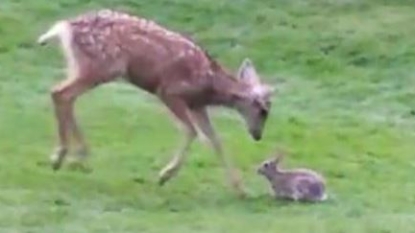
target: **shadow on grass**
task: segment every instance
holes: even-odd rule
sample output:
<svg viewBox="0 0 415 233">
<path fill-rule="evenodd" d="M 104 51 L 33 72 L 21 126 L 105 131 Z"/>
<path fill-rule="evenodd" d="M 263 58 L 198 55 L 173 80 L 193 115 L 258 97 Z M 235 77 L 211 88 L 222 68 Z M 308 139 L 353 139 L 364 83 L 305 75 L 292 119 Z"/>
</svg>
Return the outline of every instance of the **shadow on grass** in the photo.
<svg viewBox="0 0 415 233">
<path fill-rule="evenodd" d="M 306 209 L 310 210 L 321 205 L 332 205 L 334 201 L 330 200 L 321 203 L 301 202 L 295 202 L 290 200 L 278 199 L 266 194 L 244 197 L 246 198 L 241 199 L 231 194 L 224 196 L 222 192 L 215 195 L 209 194 L 192 193 L 188 195 L 184 194 L 176 194 L 170 195 L 160 190 L 160 192 L 151 195 L 147 194 L 133 198 L 131 197 L 115 200 L 105 206 L 105 211 L 121 211 L 126 208 L 158 212 L 165 212 L 178 213 L 202 210 L 209 210 L 216 211 L 221 208 L 224 211 L 233 210 L 237 209 L 238 211 L 254 213 L 262 213 L 273 212 L 282 208 L 287 209 L 293 208 L 299 211 Z"/>
<path fill-rule="evenodd" d="M 73 161 L 69 161 L 65 162 L 64 163 L 60 169 L 54 170 L 50 161 L 42 160 L 43 161 L 38 161 L 36 164 L 36 166 L 46 169 L 49 169 L 57 172 L 61 170 L 67 170 L 73 172 L 78 172 L 84 174 L 89 174 L 93 172 L 93 171 L 92 167 L 87 164 L 82 163 Z"/>
<path fill-rule="evenodd" d="M 235 210 L 253 213 L 263 213 L 279 211 L 281 208 L 288 209 L 295 209 L 295 211 L 300 211 L 314 209 L 315 206 L 325 205 L 332 205 L 336 201 L 330 198 L 326 201 L 322 203 L 300 202 L 295 202 L 290 200 L 277 198 L 268 193 L 256 193 L 250 190 L 245 198 L 238 198 L 234 192 L 225 187 L 220 188 L 216 187 L 211 183 L 206 185 L 194 184 L 188 184 L 181 182 L 164 186 L 159 186 L 155 179 L 147 179 L 140 176 L 134 176 L 129 180 L 119 180 L 116 182 L 102 182 L 93 178 L 88 178 L 84 175 L 76 176 L 71 175 L 67 176 L 67 172 L 74 174 L 86 174 L 92 171 L 76 167 L 71 167 L 69 164 L 62 169 L 66 175 L 57 178 L 62 182 L 54 183 L 54 188 L 65 192 L 66 198 L 61 200 L 59 194 L 53 205 L 60 206 L 69 206 L 71 202 L 76 202 L 79 198 L 77 194 L 81 188 L 76 188 L 70 192 L 64 191 L 75 181 L 79 184 L 75 187 L 88 187 L 87 191 L 89 194 L 84 193 L 84 199 L 89 202 L 89 198 L 95 198 L 99 196 L 101 200 L 101 205 L 104 212 L 119 212 L 127 209 L 143 211 L 179 213 L 196 211 L 201 210 L 208 210 L 217 211 L 219 208 L 225 211 L 230 210 Z M 40 161 L 36 164 L 43 169 L 52 170 L 49 162 Z"/>
</svg>

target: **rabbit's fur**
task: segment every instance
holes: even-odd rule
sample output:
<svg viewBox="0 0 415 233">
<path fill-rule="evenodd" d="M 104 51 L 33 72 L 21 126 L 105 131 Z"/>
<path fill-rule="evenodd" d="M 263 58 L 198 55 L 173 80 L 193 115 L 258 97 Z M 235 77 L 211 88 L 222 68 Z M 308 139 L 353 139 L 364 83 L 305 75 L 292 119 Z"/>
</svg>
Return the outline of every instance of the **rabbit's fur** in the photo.
<svg viewBox="0 0 415 233">
<path fill-rule="evenodd" d="M 323 176 L 312 170 L 304 168 L 290 169 L 289 170 L 281 169 L 279 165 L 283 156 L 281 155 L 276 158 L 264 161 L 260 166 L 257 171 L 260 175 L 264 175 L 271 184 L 276 197 L 288 199 L 296 201 L 302 201 L 317 202 L 326 200 L 328 196 L 325 189 L 326 183 Z"/>
</svg>

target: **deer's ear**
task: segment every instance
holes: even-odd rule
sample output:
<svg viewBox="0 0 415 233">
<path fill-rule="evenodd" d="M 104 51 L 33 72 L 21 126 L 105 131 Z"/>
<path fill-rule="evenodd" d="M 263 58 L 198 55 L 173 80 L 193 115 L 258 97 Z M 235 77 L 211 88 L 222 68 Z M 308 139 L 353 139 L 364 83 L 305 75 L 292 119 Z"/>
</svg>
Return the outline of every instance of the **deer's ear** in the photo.
<svg viewBox="0 0 415 233">
<path fill-rule="evenodd" d="M 260 80 L 259 79 L 255 68 L 252 62 L 249 58 L 245 58 L 241 64 L 239 68 L 237 76 L 240 81 L 246 82 L 250 84 L 258 84 Z"/>
</svg>

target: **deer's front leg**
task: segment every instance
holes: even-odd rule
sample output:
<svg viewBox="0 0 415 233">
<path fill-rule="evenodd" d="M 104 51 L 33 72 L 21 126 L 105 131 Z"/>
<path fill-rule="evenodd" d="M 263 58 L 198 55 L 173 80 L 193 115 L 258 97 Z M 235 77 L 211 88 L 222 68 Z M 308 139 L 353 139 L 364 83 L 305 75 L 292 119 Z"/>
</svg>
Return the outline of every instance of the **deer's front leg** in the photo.
<svg viewBox="0 0 415 233">
<path fill-rule="evenodd" d="M 224 152 L 220 141 L 214 130 L 208 115 L 206 108 L 196 109 L 191 111 L 194 122 L 208 139 L 215 152 L 218 156 L 227 174 L 227 178 L 228 178 L 231 185 L 240 197 L 244 197 L 246 195 L 243 187 L 242 180 L 240 176 L 239 171 L 235 169 L 230 159 L 226 156 Z"/>
<path fill-rule="evenodd" d="M 168 97 L 164 97 L 162 100 L 173 114 L 178 120 L 181 126 L 182 124 L 185 135 L 184 142 L 179 146 L 178 150 L 169 163 L 160 171 L 159 176 L 159 184 L 162 185 L 175 176 L 178 172 L 183 164 L 188 153 L 188 151 L 197 134 L 189 116 L 189 108 L 185 102 L 177 98 Z"/>
</svg>

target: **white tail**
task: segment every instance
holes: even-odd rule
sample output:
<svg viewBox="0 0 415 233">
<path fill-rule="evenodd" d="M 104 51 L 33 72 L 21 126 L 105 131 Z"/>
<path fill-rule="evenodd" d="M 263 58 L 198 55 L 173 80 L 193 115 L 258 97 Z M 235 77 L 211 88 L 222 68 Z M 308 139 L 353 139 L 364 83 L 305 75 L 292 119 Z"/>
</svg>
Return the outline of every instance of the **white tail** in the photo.
<svg viewBox="0 0 415 233">
<path fill-rule="evenodd" d="M 69 38 L 70 34 L 70 27 L 68 23 L 64 21 L 60 21 L 56 23 L 47 31 L 47 32 L 43 34 L 38 38 L 37 43 L 41 44 L 42 45 L 47 44 L 45 43 L 51 39 L 58 37 L 62 40 L 65 38 Z"/>
<path fill-rule="evenodd" d="M 328 194 L 326 193 L 324 193 L 322 197 L 321 196 L 320 201 L 326 201 L 328 198 Z"/>
</svg>

